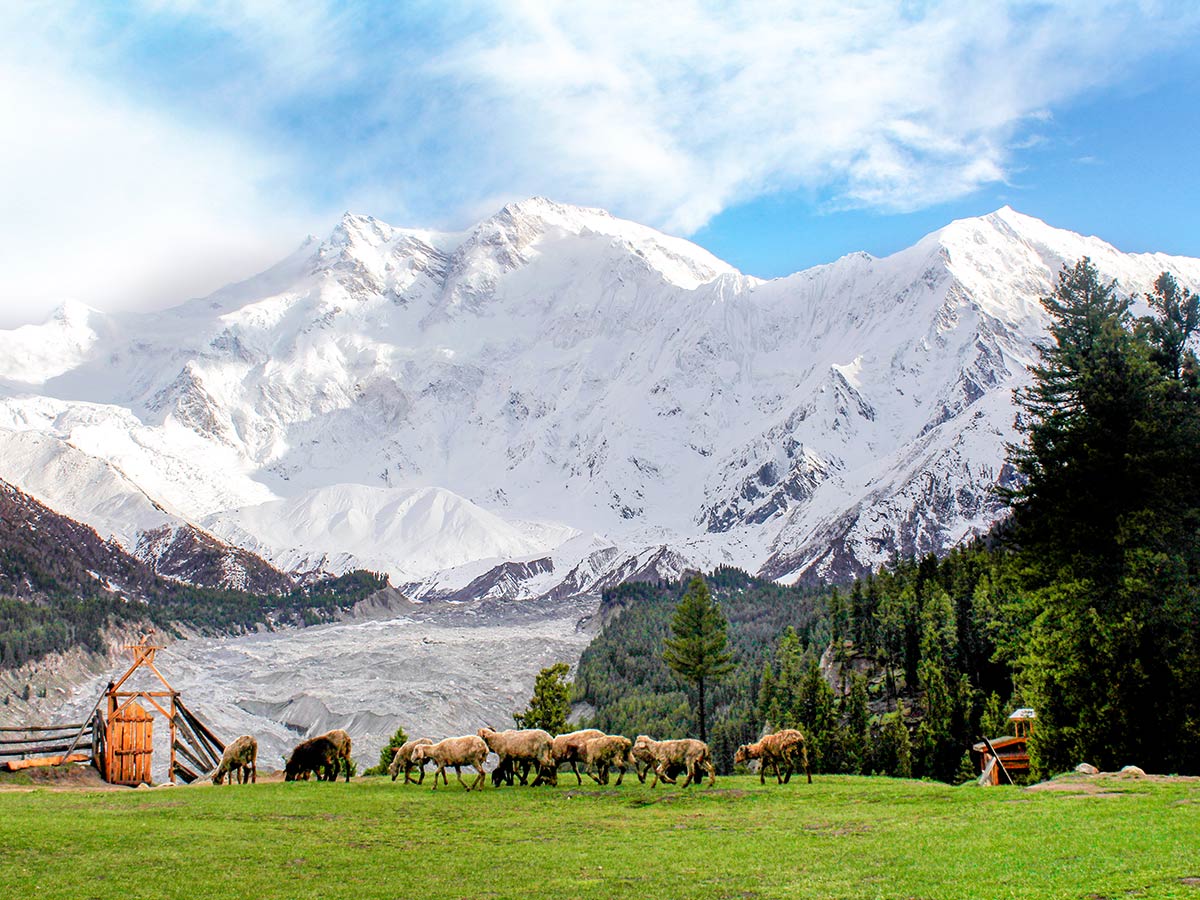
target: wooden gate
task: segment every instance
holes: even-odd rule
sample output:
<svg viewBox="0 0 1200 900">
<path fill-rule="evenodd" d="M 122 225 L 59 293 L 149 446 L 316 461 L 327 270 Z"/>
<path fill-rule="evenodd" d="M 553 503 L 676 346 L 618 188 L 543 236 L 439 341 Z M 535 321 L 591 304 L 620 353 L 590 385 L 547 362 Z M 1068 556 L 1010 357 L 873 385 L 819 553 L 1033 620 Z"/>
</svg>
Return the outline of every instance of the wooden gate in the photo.
<svg viewBox="0 0 1200 900">
<path fill-rule="evenodd" d="M 151 782 L 151 770 L 153 717 L 134 700 L 110 716 L 107 733 L 105 776 L 108 782 L 117 784 L 134 785 Z"/>
</svg>

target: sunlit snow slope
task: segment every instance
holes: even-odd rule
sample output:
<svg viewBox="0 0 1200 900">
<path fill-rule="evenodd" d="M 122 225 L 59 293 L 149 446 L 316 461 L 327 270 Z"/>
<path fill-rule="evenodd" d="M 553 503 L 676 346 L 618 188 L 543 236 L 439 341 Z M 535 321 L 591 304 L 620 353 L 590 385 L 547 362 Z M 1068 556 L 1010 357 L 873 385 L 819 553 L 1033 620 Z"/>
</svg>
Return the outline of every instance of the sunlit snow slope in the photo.
<svg viewBox="0 0 1200 900">
<path fill-rule="evenodd" d="M 520 595 L 593 587 L 617 573 L 729 562 L 785 580 L 854 574 L 899 554 L 941 550 L 989 527 L 1002 512 L 990 490 L 1005 479 L 1004 447 L 1014 436 L 1011 389 L 1024 383 L 1046 323 L 1037 299 L 1051 291 L 1059 267 L 1087 255 L 1128 293 L 1144 292 L 1164 268 L 1200 287 L 1200 260 L 1120 253 L 1102 241 L 1055 229 L 1006 208 L 983 218 L 958 221 L 887 259 L 858 254 L 772 282 L 744 276 L 696 246 L 598 211 L 534 199 L 509 206 L 462 235 L 406 230 L 354 214 L 262 275 L 161 313 L 111 316 L 72 306 L 44 325 L 0 333 L 0 430 L 40 435 L 24 439 L 0 475 L 101 529 L 123 535 L 168 512 L 291 569 L 381 568 L 417 592 L 467 590 Z M 35 473 L 54 447 L 69 447 L 72 459 L 53 480 Z M 109 474 L 103 491 L 81 491 L 71 477 L 98 478 L 79 458 L 92 458 Z"/>
</svg>

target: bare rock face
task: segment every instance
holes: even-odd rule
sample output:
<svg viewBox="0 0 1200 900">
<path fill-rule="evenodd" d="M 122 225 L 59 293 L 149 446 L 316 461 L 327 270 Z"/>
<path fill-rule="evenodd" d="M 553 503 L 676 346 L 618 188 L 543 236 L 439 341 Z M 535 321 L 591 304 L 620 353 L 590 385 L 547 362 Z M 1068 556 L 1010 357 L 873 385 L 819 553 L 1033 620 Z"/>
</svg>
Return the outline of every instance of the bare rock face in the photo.
<svg viewBox="0 0 1200 900">
<path fill-rule="evenodd" d="M 1075 769 L 1076 773 L 1092 776 L 1099 774 L 1099 770 L 1094 766 L 1085 762 L 1079 764 Z"/>
</svg>

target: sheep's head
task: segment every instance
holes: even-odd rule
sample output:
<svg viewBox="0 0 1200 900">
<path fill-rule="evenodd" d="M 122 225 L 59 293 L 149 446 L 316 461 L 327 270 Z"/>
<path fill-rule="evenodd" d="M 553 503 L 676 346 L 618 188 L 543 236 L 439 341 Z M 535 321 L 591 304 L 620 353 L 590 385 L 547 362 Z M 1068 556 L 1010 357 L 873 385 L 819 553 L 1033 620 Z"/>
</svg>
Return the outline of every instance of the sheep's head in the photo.
<svg viewBox="0 0 1200 900">
<path fill-rule="evenodd" d="M 419 745 L 412 749 L 410 759 L 413 763 L 422 764 L 427 760 L 426 749 L 426 745 Z"/>
<path fill-rule="evenodd" d="M 218 785 L 222 783 L 224 775 L 219 769 L 213 773 L 211 777 L 212 782 L 214 785 Z"/>
<path fill-rule="evenodd" d="M 735 764 L 744 764 L 754 758 L 752 755 L 749 745 L 741 745 L 736 749 L 734 760 Z"/>
<path fill-rule="evenodd" d="M 300 765 L 294 754 L 287 761 L 285 765 L 285 781 L 289 782 L 297 780 L 300 775 Z"/>
</svg>

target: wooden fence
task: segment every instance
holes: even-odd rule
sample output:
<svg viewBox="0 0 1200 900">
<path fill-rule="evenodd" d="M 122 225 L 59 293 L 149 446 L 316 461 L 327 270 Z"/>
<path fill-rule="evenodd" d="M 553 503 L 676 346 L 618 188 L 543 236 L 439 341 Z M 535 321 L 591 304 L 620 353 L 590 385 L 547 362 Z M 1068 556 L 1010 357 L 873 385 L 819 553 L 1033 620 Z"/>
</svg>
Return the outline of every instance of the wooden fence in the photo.
<svg viewBox="0 0 1200 900">
<path fill-rule="evenodd" d="M 65 762 L 92 762 L 97 759 L 97 750 L 104 745 L 105 728 L 102 716 L 96 713 L 87 722 L 47 725 L 0 726 L 0 766 L 12 771 L 32 767 L 50 766 Z"/>
</svg>

